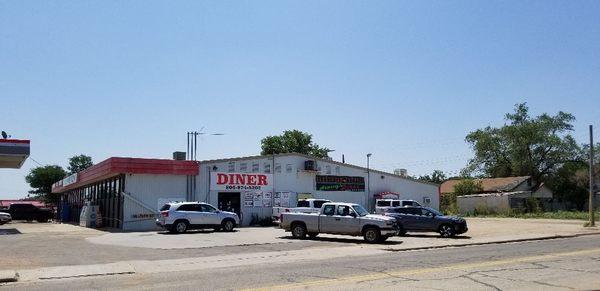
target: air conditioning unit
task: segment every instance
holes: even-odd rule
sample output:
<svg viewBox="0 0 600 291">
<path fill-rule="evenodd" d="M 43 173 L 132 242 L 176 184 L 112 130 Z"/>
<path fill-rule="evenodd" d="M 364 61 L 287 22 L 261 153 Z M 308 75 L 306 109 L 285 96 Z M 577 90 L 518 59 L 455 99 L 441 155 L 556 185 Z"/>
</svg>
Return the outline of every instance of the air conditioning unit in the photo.
<svg viewBox="0 0 600 291">
<path fill-rule="evenodd" d="M 174 152 L 173 153 L 173 159 L 176 160 L 186 160 L 186 152 L 176 151 Z"/>
<path fill-rule="evenodd" d="M 313 160 L 308 160 L 306 161 L 305 162 L 305 170 L 308 171 L 316 171 L 316 162 Z"/>
</svg>

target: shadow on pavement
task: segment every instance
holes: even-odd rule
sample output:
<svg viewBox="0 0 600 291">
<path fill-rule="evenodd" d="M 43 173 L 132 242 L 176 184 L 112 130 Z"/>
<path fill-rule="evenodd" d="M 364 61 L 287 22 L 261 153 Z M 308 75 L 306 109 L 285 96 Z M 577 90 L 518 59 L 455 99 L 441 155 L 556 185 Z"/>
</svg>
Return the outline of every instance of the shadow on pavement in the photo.
<svg viewBox="0 0 600 291">
<path fill-rule="evenodd" d="M 200 229 L 201 230 L 189 230 L 184 233 L 180 234 L 176 233 L 172 233 L 168 231 L 159 231 L 156 233 L 163 235 L 187 235 L 202 234 L 221 233 L 236 233 L 239 231 L 234 229 L 233 231 L 229 232 L 220 231 L 208 230 L 209 229 L 204 230 Z"/>
<path fill-rule="evenodd" d="M 365 241 L 361 238 L 362 239 L 354 238 L 342 238 L 324 237 L 308 238 L 301 240 L 296 239 L 291 236 L 283 236 L 278 238 L 283 239 L 301 241 L 311 241 L 332 242 L 343 243 L 366 244 L 370 244 Z M 390 241 L 388 240 L 382 243 L 378 243 L 376 244 L 385 245 L 398 245 L 404 243 L 401 241 Z"/>
<path fill-rule="evenodd" d="M 7 229 L 0 229 L 0 235 L 9 235 L 22 234 L 18 229 L 14 228 L 9 228 Z"/>
<path fill-rule="evenodd" d="M 440 235 L 434 234 L 407 234 L 400 237 L 405 237 L 424 238 L 434 238 L 443 239 Z M 470 239 L 473 237 L 467 236 L 458 235 L 456 236 L 449 239 Z"/>
</svg>

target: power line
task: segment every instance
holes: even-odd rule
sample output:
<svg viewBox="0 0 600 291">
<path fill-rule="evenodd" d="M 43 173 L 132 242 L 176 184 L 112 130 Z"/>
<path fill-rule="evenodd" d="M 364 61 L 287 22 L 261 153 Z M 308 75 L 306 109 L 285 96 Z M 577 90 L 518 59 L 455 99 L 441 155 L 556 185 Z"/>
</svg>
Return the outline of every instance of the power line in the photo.
<svg viewBox="0 0 600 291">
<path fill-rule="evenodd" d="M 44 166 L 39 162 L 37 161 L 32 157 L 30 155 L 29 159 L 36 163 L 40 166 Z"/>
</svg>

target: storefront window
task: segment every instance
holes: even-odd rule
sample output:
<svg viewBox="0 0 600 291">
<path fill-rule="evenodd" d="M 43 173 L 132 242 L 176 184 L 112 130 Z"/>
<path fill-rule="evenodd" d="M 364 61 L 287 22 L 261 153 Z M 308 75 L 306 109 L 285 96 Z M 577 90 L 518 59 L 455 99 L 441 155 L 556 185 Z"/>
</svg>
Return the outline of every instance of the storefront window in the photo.
<svg viewBox="0 0 600 291">
<path fill-rule="evenodd" d="M 264 173 L 271 173 L 271 164 L 269 163 L 264 163 L 263 167 L 264 169 Z"/>
<path fill-rule="evenodd" d="M 228 166 L 228 172 L 235 172 L 235 162 L 230 162 Z"/>
<path fill-rule="evenodd" d="M 287 164 L 286 167 L 286 172 L 288 173 L 292 173 L 293 167 L 292 169 L 292 164 Z"/>
<path fill-rule="evenodd" d="M 276 173 L 281 173 L 281 164 L 277 163 L 275 165 L 275 169 L 274 169 Z"/>
<path fill-rule="evenodd" d="M 253 163 L 252 166 L 252 173 L 258 173 L 259 171 L 259 163 Z"/>
<path fill-rule="evenodd" d="M 326 168 L 326 174 L 331 174 L 331 166 L 330 165 L 326 165 L 325 170 Z"/>
<path fill-rule="evenodd" d="M 246 172 L 247 170 L 247 163 L 240 163 L 240 172 Z"/>
</svg>

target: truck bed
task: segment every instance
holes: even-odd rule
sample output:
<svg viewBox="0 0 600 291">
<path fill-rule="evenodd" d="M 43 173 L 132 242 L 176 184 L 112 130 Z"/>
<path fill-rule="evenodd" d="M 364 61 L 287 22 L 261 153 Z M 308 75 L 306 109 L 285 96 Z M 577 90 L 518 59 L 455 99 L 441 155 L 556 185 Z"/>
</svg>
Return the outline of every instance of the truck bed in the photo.
<svg viewBox="0 0 600 291">
<path fill-rule="evenodd" d="M 280 223 L 280 227 L 287 231 L 290 231 L 292 223 L 297 222 L 303 222 L 306 226 L 308 232 L 319 232 L 319 213 L 293 213 L 282 213 L 282 220 Z"/>
</svg>

